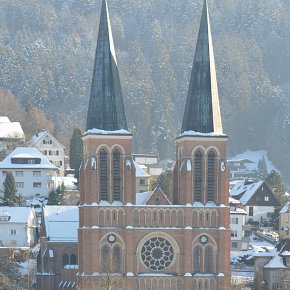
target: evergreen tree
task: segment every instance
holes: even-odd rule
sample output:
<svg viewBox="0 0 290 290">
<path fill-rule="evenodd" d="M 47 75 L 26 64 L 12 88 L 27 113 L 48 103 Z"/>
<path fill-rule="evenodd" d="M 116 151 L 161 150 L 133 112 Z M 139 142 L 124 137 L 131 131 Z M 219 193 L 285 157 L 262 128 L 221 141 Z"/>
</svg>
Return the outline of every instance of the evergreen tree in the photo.
<svg viewBox="0 0 290 290">
<path fill-rule="evenodd" d="M 52 189 L 49 193 L 48 201 L 48 205 L 62 205 L 63 203 L 63 196 L 65 192 L 65 187 L 63 183 L 56 188 L 57 189 Z"/>
<path fill-rule="evenodd" d="M 7 171 L 6 176 L 4 183 L 4 190 L 3 205 L 8 206 L 13 206 L 18 205 L 20 204 L 20 200 L 18 196 L 17 198 L 17 191 L 14 177 L 12 173 L 13 172 L 8 172 Z"/>
<path fill-rule="evenodd" d="M 266 162 L 264 157 L 263 155 L 263 159 L 259 160 L 258 165 L 258 176 L 260 180 L 264 180 L 266 179 L 268 174 L 267 173 L 267 167 Z"/>
<path fill-rule="evenodd" d="M 153 185 L 154 187 L 159 186 L 162 191 L 167 195 L 170 200 L 174 199 L 173 198 L 173 177 L 171 173 L 169 172 L 164 172 L 160 174 L 156 183 Z"/>
<path fill-rule="evenodd" d="M 70 161 L 70 167 L 75 170 L 75 176 L 78 180 L 79 176 L 79 169 L 81 162 L 83 154 L 83 147 L 81 130 L 78 128 L 74 128 L 72 136 L 70 140 L 70 149 L 69 153 Z"/>
<path fill-rule="evenodd" d="M 268 176 L 266 180 L 266 182 L 273 191 L 275 195 L 281 204 L 282 205 L 284 205 L 287 200 L 286 196 L 285 195 L 286 190 L 284 185 L 282 181 L 282 179 L 280 175 L 277 171 L 273 170 L 272 170 L 270 174 Z"/>
</svg>

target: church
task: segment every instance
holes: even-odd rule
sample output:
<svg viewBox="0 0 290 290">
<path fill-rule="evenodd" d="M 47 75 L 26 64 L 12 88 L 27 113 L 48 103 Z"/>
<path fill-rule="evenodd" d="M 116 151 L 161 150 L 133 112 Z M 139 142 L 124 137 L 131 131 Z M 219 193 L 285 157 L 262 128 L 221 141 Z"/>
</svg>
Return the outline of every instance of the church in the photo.
<svg viewBox="0 0 290 290">
<path fill-rule="evenodd" d="M 115 50 L 106 0 L 102 0 L 102 4 L 89 107 L 87 115 L 86 130 L 83 135 L 83 159 L 80 169 L 80 205 L 73 210 L 78 212 L 78 220 L 76 229 L 77 235 L 71 243 L 64 239 L 57 243 L 43 230 L 40 254 L 38 258 L 37 289 L 55 289 L 72 288 L 86 290 L 117 289 L 138 290 L 228 290 L 230 281 L 230 246 L 228 176 L 226 157 L 227 135 L 223 134 L 210 23 L 207 1 L 204 2 L 186 103 L 180 135 L 176 136 L 176 158 L 174 170 L 174 193 L 172 202 L 158 187 L 151 192 L 136 193 L 135 178 L 136 171 L 131 152 L 133 135 L 128 130 Z M 74 267 L 68 267 L 69 259 L 68 250 Z M 67 231 L 64 223 L 63 232 Z"/>
</svg>

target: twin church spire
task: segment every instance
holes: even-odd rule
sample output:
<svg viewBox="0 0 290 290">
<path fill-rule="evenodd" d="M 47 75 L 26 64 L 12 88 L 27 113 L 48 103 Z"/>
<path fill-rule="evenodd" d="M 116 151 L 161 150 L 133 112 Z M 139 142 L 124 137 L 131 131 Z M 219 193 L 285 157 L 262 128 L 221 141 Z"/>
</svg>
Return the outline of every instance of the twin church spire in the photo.
<svg viewBox="0 0 290 290">
<path fill-rule="evenodd" d="M 96 128 L 107 131 L 114 131 L 123 129 L 127 130 L 127 125 L 116 57 L 109 16 L 106 0 L 103 0 L 102 5 L 97 45 L 89 105 L 86 128 L 87 130 Z M 194 59 L 182 125 L 181 132 L 193 131 L 202 133 L 223 132 L 220 111 L 215 65 L 210 25 L 207 1 L 205 0 L 201 18 L 199 32 Z"/>
</svg>

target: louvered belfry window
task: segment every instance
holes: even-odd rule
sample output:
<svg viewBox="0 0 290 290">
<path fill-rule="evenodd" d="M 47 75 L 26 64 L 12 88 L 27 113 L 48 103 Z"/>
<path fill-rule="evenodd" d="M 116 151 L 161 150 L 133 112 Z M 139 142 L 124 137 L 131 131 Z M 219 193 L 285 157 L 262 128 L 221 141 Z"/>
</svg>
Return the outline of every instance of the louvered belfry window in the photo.
<svg viewBox="0 0 290 290">
<path fill-rule="evenodd" d="M 100 199 L 103 200 L 108 200 L 108 185 L 107 160 L 107 153 L 105 150 L 101 150 L 100 153 Z"/>
<path fill-rule="evenodd" d="M 113 153 L 113 200 L 115 200 L 119 201 L 121 197 L 120 186 L 121 179 L 120 174 L 120 152 L 117 150 L 116 149 Z"/>
<path fill-rule="evenodd" d="M 194 201 L 201 201 L 202 183 L 202 155 L 200 151 L 197 151 L 195 154 L 195 175 L 194 179 L 195 183 L 194 194 Z"/>
<path fill-rule="evenodd" d="M 208 173 L 207 190 L 207 194 L 208 192 L 207 199 L 209 201 L 214 201 L 214 185 L 215 179 L 214 181 L 215 173 L 215 156 L 214 152 L 211 151 L 208 156 Z"/>
</svg>

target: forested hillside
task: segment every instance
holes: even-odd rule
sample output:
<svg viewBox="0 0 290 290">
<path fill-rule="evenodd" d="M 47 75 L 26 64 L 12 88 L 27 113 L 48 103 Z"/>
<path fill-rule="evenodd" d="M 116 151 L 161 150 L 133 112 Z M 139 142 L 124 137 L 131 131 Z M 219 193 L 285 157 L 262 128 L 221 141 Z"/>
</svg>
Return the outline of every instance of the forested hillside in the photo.
<svg viewBox="0 0 290 290">
<path fill-rule="evenodd" d="M 290 12 L 289 0 L 209 0 L 211 20 L 224 130 L 230 136 L 229 149 L 231 155 L 250 149 L 266 149 L 276 166 L 282 170 L 285 176 L 290 174 L 290 156 L 289 152 L 290 136 L 290 107 L 289 103 L 290 89 Z M 84 126 L 86 116 L 97 36 L 100 7 L 100 0 L 1 0 L 0 8 L 0 88 L 11 91 L 23 105 L 32 104 L 42 109 L 55 122 L 55 134 L 69 138 L 75 125 Z M 174 158 L 174 138 L 179 134 L 187 91 L 203 0 L 109 0 L 108 2 L 129 126 L 134 135 L 134 152 L 158 152 L 161 158 Z"/>
</svg>

